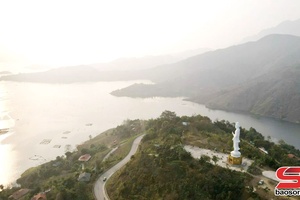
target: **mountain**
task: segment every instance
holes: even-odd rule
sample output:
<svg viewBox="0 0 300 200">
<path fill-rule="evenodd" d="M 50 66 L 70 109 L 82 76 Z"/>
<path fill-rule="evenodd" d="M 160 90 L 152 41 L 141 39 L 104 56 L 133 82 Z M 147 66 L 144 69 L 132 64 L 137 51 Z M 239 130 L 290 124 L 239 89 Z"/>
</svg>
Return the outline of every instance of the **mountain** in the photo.
<svg viewBox="0 0 300 200">
<path fill-rule="evenodd" d="M 216 95 L 207 102 L 206 105 L 211 108 L 235 111 L 249 112 L 260 115 L 296 122 L 300 123 L 300 63 L 299 65 L 275 71 L 264 75 L 224 93 Z"/>
<path fill-rule="evenodd" d="M 172 54 L 168 55 L 148 56 L 131 58 L 121 58 L 107 63 L 103 63 L 90 65 L 100 71 L 108 71 L 123 70 L 121 71 L 130 70 L 142 70 L 152 68 L 156 66 L 164 65 L 177 62 L 181 60 L 185 59 L 189 57 L 201 54 L 210 50 L 211 49 L 205 48 L 198 48 L 200 49 L 191 50 Z"/>
<path fill-rule="evenodd" d="M 263 38 L 258 41 L 235 46 L 224 49 L 208 52 L 201 55 L 192 57 L 177 63 L 154 69 L 148 72 L 148 77 L 158 84 L 151 85 L 136 84 L 123 89 L 112 92 L 113 95 L 120 96 L 142 97 L 163 96 L 184 96 L 195 102 L 206 104 L 208 107 L 234 111 L 244 111 L 273 117 L 295 122 L 300 121 L 300 113 L 299 96 L 300 92 L 298 83 L 300 59 L 300 38 L 295 36 L 287 35 L 271 35 Z"/>
<path fill-rule="evenodd" d="M 7 75 L 12 73 L 8 71 L 0 71 L 0 75 Z"/>
<path fill-rule="evenodd" d="M 49 83 L 64 83 L 85 82 L 108 81 L 121 81 L 138 79 L 140 73 L 136 73 L 133 71 L 117 71 L 119 72 L 113 71 L 100 71 L 93 67 L 88 65 L 82 65 L 78 66 L 74 66 L 57 68 L 42 72 L 28 73 L 23 73 L 5 76 L 0 77 L 0 80 L 9 81 L 26 82 Z"/>
<path fill-rule="evenodd" d="M 152 67 L 164 65 L 177 62 L 190 56 L 202 53 L 208 50 L 208 49 L 203 48 L 194 50 L 182 52 L 175 54 L 171 55 L 153 56 L 147 56 L 139 58 L 122 58 L 111 62 L 87 65 L 72 66 L 64 67 L 57 68 L 46 71 L 30 73 L 23 73 L 6 76 L 1 77 L 0 80 L 28 82 L 53 83 L 65 83 L 82 82 L 105 81 L 121 81 L 139 79 L 148 79 L 148 69 Z M 30 69 L 35 68 L 37 66 L 30 66 Z M 37 67 L 42 68 L 40 66 Z"/>
<path fill-rule="evenodd" d="M 199 90 L 209 92 L 213 92 L 243 83 L 259 76 L 273 70 L 281 68 L 286 63 L 289 65 L 300 63 L 300 57 L 297 56 L 300 45 L 300 38 L 295 36 L 283 35 L 270 35 L 256 42 L 251 42 L 244 44 L 214 51 L 209 52 L 196 56 L 187 59 L 176 63 L 158 67 L 145 71 L 145 77 L 157 83 L 156 85 L 150 85 L 146 86 L 150 91 L 150 88 L 161 89 L 165 88 L 167 91 L 172 90 L 183 96 L 197 94 Z M 131 86 L 137 89 L 144 86 L 140 84 Z M 149 96 L 155 95 L 155 89 L 151 95 L 149 92 Z"/>
<path fill-rule="evenodd" d="M 286 34 L 291 35 L 300 36 L 300 19 L 292 21 L 285 21 L 274 27 L 267 29 L 264 30 L 253 36 L 248 37 L 244 39 L 243 39 L 242 43 L 248 42 L 251 41 L 256 41 L 268 35 L 273 34 Z"/>
<path fill-rule="evenodd" d="M 96 66 L 91 65 L 59 68 L 37 73 L 12 75 L 8 76 L 0 77 L 0 80 L 63 83 L 101 81 L 118 81 L 140 79 L 152 80 L 155 84 L 148 85 L 142 84 L 135 84 L 123 89 L 117 90 L 110 93 L 116 96 L 143 97 L 151 97 L 155 96 L 170 97 L 176 97 L 181 96 L 186 97 L 190 100 L 195 102 L 204 104 L 208 107 L 233 111 L 243 111 L 282 119 L 294 122 L 300 122 L 299 87 L 297 77 L 299 77 L 300 53 L 300 37 L 289 35 L 274 34 L 264 37 L 260 40 L 213 51 L 190 57 L 175 63 L 171 63 L 141 70 L 123 71 L 102 71 Z"/>
</svg>

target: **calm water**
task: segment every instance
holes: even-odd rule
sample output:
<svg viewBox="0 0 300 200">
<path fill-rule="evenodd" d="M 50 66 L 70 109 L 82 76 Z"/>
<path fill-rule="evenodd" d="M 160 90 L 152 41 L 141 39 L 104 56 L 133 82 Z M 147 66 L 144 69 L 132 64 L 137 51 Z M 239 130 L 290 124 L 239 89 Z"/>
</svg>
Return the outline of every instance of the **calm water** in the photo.
<svg viewBox="0 0 300 200">
<path fill-rule="evenodd" d="M 179 115 L 188 115 L 199 114 L 209 116 L 212 120 L 219 119 L 225 119 L 233 122 L 239 121 L 242 126 L 246 128 L 254 127 L 259 131 L 266 136 L 271 136 L 273 140 L 283 139 L 288 143 L 292 144 L 300 149 L 300 125 L 260 117 L 214 110 L 210 110 L 201 105 L 183 101 L 182 98 L 160 98 L 134 99 L 125 97 L 119 98 L 113 96 L 109 94 L 113 90 L 125 87 L 138 81 L 130 82 L 110 82 L 88 83 L 68 84 L 64 85 L 4 82 L 0 82 L 0 115 L 9 114 L 15 121 L 15 125 L 13 129 L 10 133 L 4 135 L 0 135 L 0 184 L 8 184 L 18 178 L 22 172 L 28 168 L 53 159 L 57 156 L 65 153 L 66 148 L 73 149 L 79 144 L 88 139 L 90 135 L 94 136 L 110 128 L 117 126 L 127 119 L 143 119 L 156 118 L 165 110 L 175 111 Z"/>
</svg>

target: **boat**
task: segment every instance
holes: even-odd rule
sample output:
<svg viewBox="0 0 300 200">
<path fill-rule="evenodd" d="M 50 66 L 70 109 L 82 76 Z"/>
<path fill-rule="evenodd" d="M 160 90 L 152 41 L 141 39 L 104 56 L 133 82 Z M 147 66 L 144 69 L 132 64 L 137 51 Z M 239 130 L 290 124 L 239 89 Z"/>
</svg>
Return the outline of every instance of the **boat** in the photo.
<svg viewBox="0 0 300 200">
<path fill-rule="evenodd" d="M 0 129 L 0 135 L 4 134 L 9 132 L 9 128 L 2 128 L 4 129 Z"/>
<path fill-rule="evenodd" d="M 6 114 L 7 115 L 0 116 L 0 135 L 8 133 L 14 126 L 15 124 L 15 120 L 8 115 Z"/>
</svg>

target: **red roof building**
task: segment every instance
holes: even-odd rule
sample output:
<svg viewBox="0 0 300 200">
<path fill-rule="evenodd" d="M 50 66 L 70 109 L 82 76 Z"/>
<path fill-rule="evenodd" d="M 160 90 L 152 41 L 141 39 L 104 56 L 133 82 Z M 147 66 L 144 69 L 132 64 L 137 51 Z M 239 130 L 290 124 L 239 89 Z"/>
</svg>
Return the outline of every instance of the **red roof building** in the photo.
<svg viewBox="0 0 300 200">
<path fill-rule="evenodd" d="M 288 154 L 288 157 L 290 158 L 294 158 L 297 157 L 293 154 Z"/>
<path fill-rule="evenodd" d="M 26 195 L 30 190 L 31 189 L 21 189 L 15 192 L 10 196 L 9 195 L 9 199 L 17 200 Z"/>
<path fill-rule="evenodd" d="M 40 193 L 36 195 L 30 200 L 47 200 L 46 193 Z"/>
<path fill-rule="evenodd" d="M 88 162 L 86 161 L 90 160 L 91 156 L 90 154 L 86 154 L 81 156 L 80 156 L 78 160 L 84 162 Z"/>
</svg>

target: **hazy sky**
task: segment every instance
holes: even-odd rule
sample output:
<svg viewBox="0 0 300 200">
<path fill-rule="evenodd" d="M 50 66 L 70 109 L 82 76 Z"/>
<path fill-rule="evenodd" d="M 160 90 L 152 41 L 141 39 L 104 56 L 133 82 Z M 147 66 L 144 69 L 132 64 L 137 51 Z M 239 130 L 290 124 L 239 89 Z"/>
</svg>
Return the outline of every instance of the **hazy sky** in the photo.
<svg viewBox="0 0 300 200">
<path fill-rule="evenodd" d="M 193 1 L 185 0 L 178 1 L 174 0 L 128 0 L 84 1 L 26 0 L 17 1 L 11 0 L 0 0 L 0 47 L 1 59 L 8 59 L 10 52 L 15 52 L 35 63 L 63 65 L 99 62 L 122 57 L 132 57 L 137 56 L 166 54 L 205 47 L 210 48 L 219 48 L 226 47 L 239 42 L 245 37 L 256 34 L 263 29 L 275 26 L 284 20 L 295 20 L 300 18 L 300 0 L 197 0 Z"/>
</svg>

